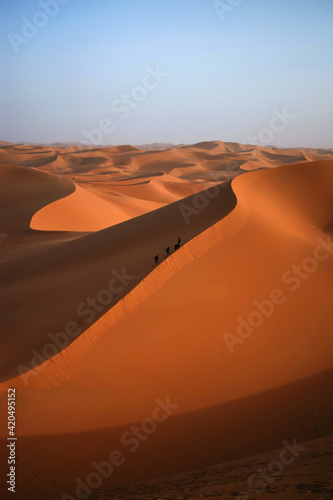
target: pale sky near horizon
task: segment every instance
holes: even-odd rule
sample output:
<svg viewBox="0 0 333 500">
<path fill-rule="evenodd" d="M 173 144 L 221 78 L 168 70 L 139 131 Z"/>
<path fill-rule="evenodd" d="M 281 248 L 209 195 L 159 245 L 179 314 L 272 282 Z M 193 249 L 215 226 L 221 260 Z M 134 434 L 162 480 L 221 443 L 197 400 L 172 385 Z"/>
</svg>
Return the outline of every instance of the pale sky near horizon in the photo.
<svg viewBox="0 0 333 500">
<path fill-rule="evenodd" d="M 333 0 L 327 0 L 174 0 L 0 0 L 1 59 L 0 96 L 0 140 L 16 142 L 52 143 L 57 142 L 80 142 L 96 144 L 140 144 L 156 142 L 187 143 L 209 140 L 217 140 L 280 146 L 333 147 Z M 284 112 L 286 117 L 282 120 L 276 116 Z"/>
</svg>

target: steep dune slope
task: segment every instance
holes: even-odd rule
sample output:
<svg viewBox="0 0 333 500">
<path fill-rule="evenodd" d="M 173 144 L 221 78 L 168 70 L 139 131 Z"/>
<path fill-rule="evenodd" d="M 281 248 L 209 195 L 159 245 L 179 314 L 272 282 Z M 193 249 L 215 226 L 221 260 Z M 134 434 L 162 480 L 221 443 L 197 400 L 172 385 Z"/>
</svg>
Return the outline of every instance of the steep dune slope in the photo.
<svg viewBox="0 0 333 500">
<path fill-rule="evenodd" d="M 75 186 L 72 182 L 64 180 L 60 183 L 57 177 L 46 174 L 35 169 L 29 169 L 22 167 L 16 167 L 12 165 L 1 165 L 0 168 L 0 231 L 11 233 L 21 231 L 29 231 L 31 218 L 35 213 L 44 206 L 69 195 L 74 192 Z"/>
<path fill-rule="evenodd" d="M 109 228 L 57 246 L 37 251 L 34 254 L 7 262 L 0 267 L 2 282 L 0 308 L 5 326 L 2 330 L 0 339 L 3 349 L 1 355 L 1 375 L 17 375 L 17 366 L 21 363 L 27 363 L 31 366 L 32 357 L 31 350 L 43 348 L 50 332 L 60 332 L 68 322 L 77 322 L 82 332 L 100 315 L 108 310 L 126 291 L 119 292 L 120 283 L 110 297 L 103 298 L 104 304 L 89 323 L 84 310 L 78 315 L 78 307 L 90 297 L 95 297 L 101 289 L 105 289 L 114 275 L 124 274 L 131 276 L 126 292 L 155 267 L 153 257 L 158 253 L 162 260 L 166 255 L 165 249 L 169 246 L 172 252 L 179 235 L 184 243 L 215 223 L 230 212 L 236 206 L 236 199 L 228 182 L 198 195 L 195 195 Z M 188 224 L 187 212 L 195 213 L 193 224 Z M 206 210 L 200 210 L 202 203 L 207 205 Z M 23 335 L 26 340 L 22 343 Z"/>
<path fill-rule="evenodd" d="M 234 204 L 230 190 L 224 189 L 186 223 L 179 220 L 179 202 L 133 220 L 66 244 L 56 253 L 40 253 L 37 257 L 40 267 L 37 272 L 35 261 L 17 261 L 14 269 L 23 274 L 14 294 L 21 303 L 33 281 L 39 303 L 41 290 L 49 297 L 41 284 L 46 275 L 55 296 L 71 291 L 66 297 L 67 303 L 75 295 L 74 305 L 88 294 L 94 298 L 106 282 L 106 269 L 126 265 L 127 272 L 136 276 L 150 274 L 134 289 L 65 350 L 45 365 L 11 381 L 20 395 L 21 474 L 23 483 L 30 467 L 41 475 L 35 484 L 56 492 L 75 491 L 77 477 L 84 479 L 94 470 L 92 462 L 104 461 L 112 449 L 125 449 L 120 437 L 134 424 L 151 417 L 157 398 L 164 401 L 168 395 L 174 405 L 173 414 L 151 437 L 146 436 L 136 454 L 127 453 L 125 464 L 103 483 L 110 484 L 140 479 L 237 457 L 239 453 L 248 453 L 267 449 L 296 432 L 308 439 L 318 414 L 321 418 L 320 435 L 328 432 L 328 388 L 332 381 L 332 310 L 330 300 L 333 290 L 332 241 L 330 235 L 333 217 L 333 164 L 329 160 L 248 173 L 232 181 L 237 200 L 237 208 L 221 221 Z M 188 242 L 153 271 L 148 254 L 152 248 L 161 253 L 171 237 L 176 238 L 175 225 Z M 53 306 L 62 319 L 77 320 L 63 307 L 62 302 Z M 47 338 L 35 338 L 35 350 L 40 351 Z M 54 450 L 46 464 L 42 458 L 48 449 Z M 19 355 L 25 360 L 32 345 Z M 43 322 L 40 333 L 50 325 Z M 74 287 L 82 289 L 81 299 Z M 26 305 L 26 318 L 32 313 Z M 23 329 L 18 320 L 17 333 Z M 8 268 L 7 278 L 15 271 Z M 60 331 L 60 322 L 52 331 Z M 53 477 L 59 483 L 50 486 Z M 32 438 L 36 452 L 31 451 Z"/>
</svg>

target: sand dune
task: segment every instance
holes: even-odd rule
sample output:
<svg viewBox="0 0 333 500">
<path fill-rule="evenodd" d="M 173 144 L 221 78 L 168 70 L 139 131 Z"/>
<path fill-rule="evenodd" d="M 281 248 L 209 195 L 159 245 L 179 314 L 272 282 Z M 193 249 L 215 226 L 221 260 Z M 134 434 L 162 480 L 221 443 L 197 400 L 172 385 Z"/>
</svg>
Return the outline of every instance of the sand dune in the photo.
<svg viewBox="0 0 333 500">
<path fill-rule="evenodd" d="M 117 193 L 111 192 L 109 196 L 101 194 L 98 189 L 76 186 L 75 192 L 71 195 L 52 204 L 45 207 L 34 215 L 31 221 L 31 228 L 41 230 L 64 231 L 84 231 L 88 232 L 98 231 L 122 222 L 142 214 L 158 208 L 163 204 L 146 200 L 139 201 Z"/>
<path fill-rule="evenodd" d="M 329 389 L 332 382 L 331 298 L 333 290 L 333 276 L 331 235 L 333 226 L 333 163 L 329 151 L 318 155 L 321 160 L 303 162 L 311 157 L 310 151 L 261 148 L 216 141 L 158 151 L 145 151 L 127 146 L 86 151 L 58 146 L 47 147 L 48 154 L 36 146 L 4 146 L 4 161 L 13 163 L 0 165 L 2 184 L 0 231 L 8 235 L 0 248 L 1 301 L 1 413 L 8 387 L 15 387 L 19 396 L 19 427 L 18 498 L 29 498 L 28 490 L 33 491 L 33 498 L 53 499 L 76 491 L 75 477 L 84 480 L 94 470 L 91 463 L 104 461 L 113 449 L 121 449 L 126 462 L 102 483 L 105 491 L 119 485 L 221 463 L 278 447 L 284 439 L 307 440 L 331 434 Z M 175 405 L 168 419 L 144 439 L 135 453 L 121 439 L 122 435 L 152 416 L 158 402 L 169 399 Z M 61 174 L 52 167 L 59 159 L 71 172 Z M 63 156 L 81 158 L 76 166 L 69 166 Z M 31 159 L 58 159 L 32 166 Z M 179 250 L 172 251 L 179 235 L 182 241 Z M 155 266 L 153 256 L 160 254 L 159 266 Z M 302 277 L 297 275 L 294 266 L 300 266 Z M 169 258 L 164 250 L 171 246 Z"/>
<path fill-rule="evenodd" d="M 42 207 L 71 194 L 75 189 L 74 184 L 66 180 L 60 183 L 56 177 L 34 169 L 27 169 L 23 167 L 18 167 L 10 165 L 0 165 L 0 172 L 1 179 L 0 190 L 0 231 L 11 233 L 30 230 L 30 222 L 33 215 Z"/>
<path fill-rule="evenodd" d="M 77 306 L 91 293 L 96 294 L 109 280 L 111 269 L 120 270 L 125 267 L 128 274 L 136 278 L 132 281 L 132 286 L 142 279 L 154 266 L 153 256 L 157 253 L 163 256 L 168 245 L 172 248 L 180 234 L 184 243 L 231 211 L 237 202 L 229 184 L 219 190 L 219 195 L 214 198 L 206 209 L 197 215 L 195 224 L 187 224 L 179 208 L 180 203 L 191 205 L 193 197 L 166 206 L 147 214 L 109 228 L 63 244 L 59 247 L 42 250 L 35 254 L 8 262 L 3 270 L 2 279 L 7 286 L 3 288 L 3 294 L 13 295 L 11 291 L 14 285 L 16 301 L 22 300 L 20 318 L 16 318 L 11 327 L 6 323 L 6 349 L 3 353 L 5 360 L 1 367 L 15 366 L 25 350 L 25 361 L 29 361 L 31 348 L 35 345 L 44 346 L 48 331 L 56 328 L 60 329 L 73 318 Z M 23 312 L 26 306 L 34 316 L 34 330 L 31 334 L 30 342 L 14 350 L 28 317 Z M 15 316 L 16 302 L 9 308 L 7 302 L 2 314 Z M 59 275 L 60 265 L 63 269 L 66 282 L 73 285 L 67 287 Z M 56 324 L 50 312 L 50 307 L 58 310 Z M 68 296 L 65 304 L 62 289 L 67 288 Z M 34 282 L 33 292 L 28 293 L 27 288 L 31 289 L 31 278 Z M 13 283 L 13 273 L 21 277 Z M 50 276 L 45 281 L 45 272 Z M 81 316 L 80 323 L 86 324 Z M 28 302 L 23 297 L 29 297 Z"/>
<path fill-rule="evenodd" d="M 136 500 L 154 500 L 158 498 L 171 498 L 179 500 L 184 500 L 190 498 L 207 498 L 218 500 L 232 498 L 247 500 L 251 498 L 259 498 L 263 500 L 271 499 L 273 494 L 274 500 L 289 500 L 309 498 L 314 499 L 332 498 L 333 479 L 329 479 L 331 474 L 331 459 L 333 439 L 332 435 L 324 438 L 311 440 L 299 444 L 304 450 L 300 456 L 285 467 L 281 476 L 274 476 L 267 474 L 268 479 L 259 479 L 258 470 L 263 469 L 262 465 L 268 465 L 276 462 L 282 450 L 278 449 L 230 462 L 167 477 L 143 483 L 137 483 L 130 487 L 111 489 L 104 488 L 95 498 L 99 500 L 122 500 L 127 497 Z"/>
<path fill-rule="evenodd" d="M 176 182 L 178 177 L 178 170 L 182 169 L 184 165 L 196 165 L 201 172 L 201 177 L 208 181 L 212 180 L 209 171 L 212 165 L 221 172 L 226 167 L 234 161 L 238 161 L 240 165 L 250 165 L 254 162 L 253 168 L 259 168 L 263 166 L 275 166 L 287 163 L 301 162 L 305 160 L 319 160 L 332 158 L 333 154 L 332 150 L 311 150 L 306 148 L 280 149 L 214 141 L 187 145 L 173 146 L 169 144 L 167 149 L 141 149 L 130 146 L 99 147 L 89 147 L 54 145 L 43 148 L 39 146 L 21 146 L 6 144 L 0 148 L 0 163 L 8 163 L 20 166 L 33 166 L 54 174 L 58 174 L 69 180 L 74 178 L 76 182 L 86 182 L 93 181 L 98 169 L 103 172 L 103 183 L 107 180 L 105 176 L 110 174 L 110 180 L 118 181 L 131 177 L 139 171 L 155 174 L 157 170 L 165 173 L 171 171 Z"/>
</svg>

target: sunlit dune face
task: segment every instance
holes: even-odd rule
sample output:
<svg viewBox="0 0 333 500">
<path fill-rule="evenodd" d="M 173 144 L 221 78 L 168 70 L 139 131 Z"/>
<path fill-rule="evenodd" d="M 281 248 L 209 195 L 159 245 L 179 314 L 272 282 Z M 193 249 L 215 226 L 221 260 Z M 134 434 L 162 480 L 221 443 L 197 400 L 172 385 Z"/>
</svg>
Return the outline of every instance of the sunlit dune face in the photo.
<svg viewBox="0 0 333 500">
<path fill-rule="evenodd" d="M 80 152 L 71 147 L 68 159 L 63 148 L 42 149 L 5 147 L 6 163 L 13 155 L 14 163 L 0 165 L 2 215 L 0 219 L 1 247 L 1 350 L 3 358 L 1 391 L 14 384 L 20 395 L 21 458 L 49 478 L 55 470 L 65 486 L 72 489 L 73 477 L 88 473 L 92 461 L 103 457 L 130 427 L 152 416 L 158 399 L 170 397 L 175 409 L 160 429 L 159 439 L 142 449 L 142 466 L 128 459 L 128 469 L 120 469 L 110 483 L 143 479 L 148 472 L 162 476 L 171 460 L 175 471 L 220 459 L 222 455 L 217 443 L 224 442 L 223 460 L 237 455 L 244 445 L 250 454 L 259 441 L 263 448 L 276 446 L 267 425 L 288 402 L 288 411 L 278 413 L 278 425 L 291 430 L 307 409 L 309 399 L 316 397 L 316 405 L 324 405 L 324 394 L 315 381 L 332 368 L 331 305 L 329 299 L 333 291 L 332 244 L 333 160 L 310 161 L 308 151 L 248 147 L 214 142 L 159 151 L 119 147 Z M 40 458 L 38 445 L 56 449 L 47 463 Z M 154 463 L 158 447 L 166 451 L 167 460 Z M 70 444 L 65 465 L 59 449 Z M 38 440 L 37 452 L 31 452 L 31 438 Z M 191 434 L 193 422 L 200 422 L 200 429 Z M 235 443 L 235 428 L 241 429 Z"/>
</svg>

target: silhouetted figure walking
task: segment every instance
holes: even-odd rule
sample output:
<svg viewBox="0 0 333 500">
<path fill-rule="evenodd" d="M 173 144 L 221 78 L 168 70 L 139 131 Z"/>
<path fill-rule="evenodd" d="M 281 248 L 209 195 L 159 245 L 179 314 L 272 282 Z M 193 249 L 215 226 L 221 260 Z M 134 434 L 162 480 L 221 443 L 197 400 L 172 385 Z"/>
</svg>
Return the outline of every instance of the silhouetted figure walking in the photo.
<svg viewBox="0 0 333 500">
<path fill-rule="evenodd" d="M 155 265 L 158 264 L 159 259 L 159 255 L 157 255 L 154 257 L 155 263 Z"/>
<path fill-rule="evenodd" d="M 179 236 L 178 239 L 177 245 L 176 243 L 174 246 L 174 251 L 178 250 L 180 247 L 181 240 Z"/>
<path fill-rule="evenodd" d="M 170 256 L 170 246 L 168 246 L 165 250 L 168 256 L 169 254 Z"/>
</svg>

